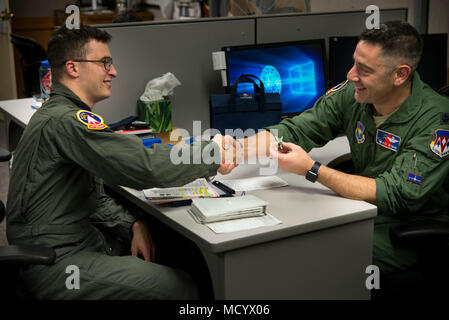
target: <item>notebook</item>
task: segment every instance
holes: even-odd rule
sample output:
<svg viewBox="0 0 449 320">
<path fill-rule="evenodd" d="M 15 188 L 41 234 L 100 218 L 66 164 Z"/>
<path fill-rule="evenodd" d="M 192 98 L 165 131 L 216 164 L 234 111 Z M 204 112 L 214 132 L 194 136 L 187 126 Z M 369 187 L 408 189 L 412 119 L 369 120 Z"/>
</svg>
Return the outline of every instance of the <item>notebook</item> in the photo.
<svg viewBox="0 0 449 320">
<path fill-rule="evenodd" d="M 196 220 L 201 223 L 207 223 L 235 219 L 259 216 L 262 216 L 266 214 L 266 210 L 267 202 L 253 195 L 245 195 L 247 196 L 236 197 L 214 198 L 203 198 L 193 199 L 191 207 L 189 211 L 194 218 Z"/>
</svg>

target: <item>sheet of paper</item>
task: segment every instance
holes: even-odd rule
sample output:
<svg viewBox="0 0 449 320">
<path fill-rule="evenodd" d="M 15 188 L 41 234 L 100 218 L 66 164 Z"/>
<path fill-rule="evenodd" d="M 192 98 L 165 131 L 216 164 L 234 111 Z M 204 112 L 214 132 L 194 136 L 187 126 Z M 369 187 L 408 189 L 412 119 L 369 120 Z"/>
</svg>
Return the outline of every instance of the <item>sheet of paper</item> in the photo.
<svg viewBox="0 0 449 320">
<path fill-rule="evenodd" d="M 219 197 L 215 190 L 211 187 L 205 178 L 201 178 L 192 182 L 181 187 L 165 188 L 155 188 L 143 190 L 145 197 L 149 199 L 159 199 L 182 198 L 208 197 Z"/>
<path fill-rule="evenodd" d="M 251 229 L 266 226 L 273 226 L 282 223 L 282 222 L 270 214 L 266 214 L 265 216 L 248 218 L 238 219 L 219 222 L 210 223 L 206 224 L 210 229 L 216 233 L 225 233 Z"/>
<path fill-rule="evenodd" d="M 259 176 L 255 177 L 240 179 L 224 180 L 220 180 L 220 182 L 231 188 L 235 191 L 238 192 L 265 189 L 280 187 L 287 186 L 288 184 L 286 181 L 276 176 Z"/>
</svg>

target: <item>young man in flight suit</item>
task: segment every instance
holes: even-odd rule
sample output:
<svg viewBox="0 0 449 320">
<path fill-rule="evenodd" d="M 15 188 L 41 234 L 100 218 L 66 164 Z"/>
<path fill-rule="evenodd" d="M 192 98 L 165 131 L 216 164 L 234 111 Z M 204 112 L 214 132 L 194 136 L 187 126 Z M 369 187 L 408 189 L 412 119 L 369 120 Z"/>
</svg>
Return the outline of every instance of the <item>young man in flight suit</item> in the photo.
<svg viewBox="0 0 449 320">
<path fill-rule="evenodd" d="M 117 204 L 103 192 L 102 179 L 109 183 L 140 189 L 155 187 L 181 186 L 199 177 L 208 177 L 216 174 L 217 170 L 222 173 L 228 173 L 234 165 L 221 163 L 222 150 L 215 142 L 221 146 L 224 141 L 221 136 L 216 136 L 213 142 L 198 142 L 195 147 L 185 146 L 194 149 L 190 154 L 208 149 L 208 154 L 218 156 L 218 163 L 193 165 L 184 164 L 174 165 L 170 159 L 170 146 L 157 144 L 147 150 L 138 137 L 117 134 L 110 130 L 101 117 L 92 112 L 95 103 L 110 96 L 112 79 L 117 76 L 107 44 L 111 38 L 109 34 L 93 27 L 83 26 L 72 30 L 62 27 L 53 34 L 48 46 L 48 55 L 52 71 L 53 82 L 50 99 L 34 114 L 24 132 L 15 154 L 9 188 L 7 215 L 7 234 L 10 244 L 37 244 L 54 248 L 56 252 L 56 263 L 50 266 L 33 266 L 21 273 L 22 289 L 36 299 L 198 299 L 197 287 L 188 274 L 180 270 L 154 263 L 154 249 L 150 234 L 144 222 L 138 220 L 123 207 Z M 120 246 L 115 246 L 109 241 L 104 232 L 126 239 L 131 240 L 131 255 L 119 257 Z M 69 265 L 79 267 L 80 287 L 70 291 L 65 285 L 70 273 Z"/>
<path fill-rule="evenodd" d="M 449 152 L 449 99 L 438 94 L 422 81 L 415 71 L 422 52 L 422 41 L 416 30 L 405 22 L 387 22 L 378 29 L 368 30 L 362 33 L 354 53 L 354 66 L 349 70 L 346 81 L 331 89 L 315 103 L 314 107 L 297 116 L 270 127 L 266 130 L 278 129 L 277 137 L 284 137 L 283 149 L 272 148 L 271 155 L 277 158 L 279 166 L 284 170 L 303 175 L 312 182 L 318 181 L 342 196 L 353 199 L 364 200 L 378 206 L 378 216 L 375 220 L 373 262 L 384 273 L 394 272 L 416 264 L 416 252 L 406 247 L 392 244 L 389 235 L 390 226 L 401 221 L 424 220 L 434 220 L 449 221 L 447 210 L 449 203 L 449 163 L 447 159 Z M 341 131 L 345 132 L 350 145 L 355 174 L 347 174 L 316 163 L 307 153 L 313 148 L 320 147 L 336 137 Z M 250 137 L 245 143 L 250 146 L 259 141 L 260 145 L 268 154 L 276 140 L 269 131 L 263 131 L 257 135 Z M 245 150 L 246 157 L 255 155 L 255 148 Z"/>
</svg>

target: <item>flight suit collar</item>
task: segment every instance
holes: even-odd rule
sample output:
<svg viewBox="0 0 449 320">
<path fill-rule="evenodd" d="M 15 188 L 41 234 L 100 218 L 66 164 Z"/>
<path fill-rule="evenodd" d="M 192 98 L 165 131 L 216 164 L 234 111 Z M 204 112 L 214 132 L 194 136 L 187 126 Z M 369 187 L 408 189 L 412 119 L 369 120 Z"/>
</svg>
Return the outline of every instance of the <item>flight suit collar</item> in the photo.
<svg viewBox="0 0 449 320">
<path fill-rule="evenodd" d="M 421 80 L 417 72 L 415 72 L 412 81 L 412 91 L 411 93 L 396 112 L 389 117 L 385 122 L 394 123 L 402 123 L 407 122 L 419 111 L 422 101 L 422 88 L 424 83 Z"/>
<path fill-rule="evenodd" d="M 51 96 L 59 95 L 65 97 L 72 101 L 75 105 L 81 108 L 86 110 L 91 111 L 90 107 L 85 103 L 72 91 L 61 83 L 53 83 L 51 89 L 50 97 Z"/>
</svg>

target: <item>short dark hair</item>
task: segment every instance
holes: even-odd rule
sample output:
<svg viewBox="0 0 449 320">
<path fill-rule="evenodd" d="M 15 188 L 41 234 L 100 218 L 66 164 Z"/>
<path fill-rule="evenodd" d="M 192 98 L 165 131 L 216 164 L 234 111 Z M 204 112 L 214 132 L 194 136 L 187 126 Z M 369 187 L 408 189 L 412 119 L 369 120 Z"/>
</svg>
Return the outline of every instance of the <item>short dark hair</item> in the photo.
<svg viewBox="0 0 449 320">
<path fill-rule="evenodd" d="M 111 35 L 105 31 L 89 26 L 81 24 L 79 29 L 68 29 L 65 25 L 54 31 L 48 43 L 48 47 L 47 56 L 50 64 L 52 75 L 52 82 L 59 82 L 63 73 L 65 61 L 73 59 L 85 59 L 87 53 L 85 45 L 91 40 L 95 40 L 104 43 L 108 43 L 111 39 Z"/>
<path fill-rule="evenodd" d="M 385 56 L 393 57 L 405 60 L 408 65 L 412 68 L 412 72 L 415 71 L 421 58 L 423 47 L 423 40 L 415 28 L 406 22 L 396 21 L 391 21 L 380 25 L 379 29 L 372 29 L 364 31 L 360 36 L 359 39 L 375 45 L 380 45 L 382 48 L 382 54 Z"/>
</svg>

